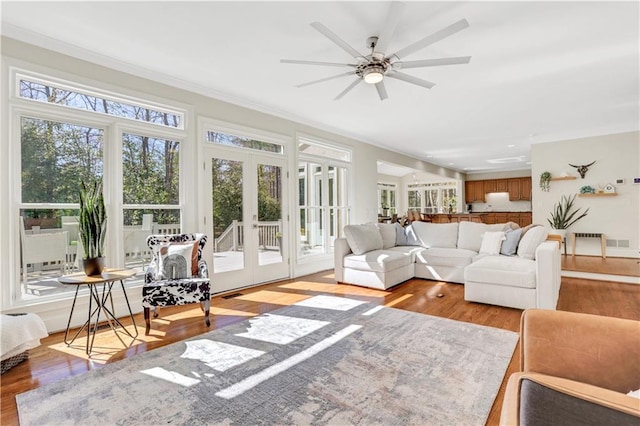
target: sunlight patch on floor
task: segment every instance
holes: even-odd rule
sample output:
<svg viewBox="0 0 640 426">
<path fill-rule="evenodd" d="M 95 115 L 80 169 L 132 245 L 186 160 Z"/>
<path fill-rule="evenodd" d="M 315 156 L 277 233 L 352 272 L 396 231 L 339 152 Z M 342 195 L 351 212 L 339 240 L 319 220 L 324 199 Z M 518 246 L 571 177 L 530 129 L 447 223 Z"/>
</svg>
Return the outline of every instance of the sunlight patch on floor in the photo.
<svg viewBox="0 0 640 426">
<path fill-rule="evenodd" d="M 289 305 L 292 303 L 298 302 L 313 297 L 310 295 L 284 293 L 276 291 L 263 290 L 242 295 L 235 298 L 237 300 L 242 300 L 263 303 L 276 304 Z M 282 303 L 284 299 L 286 303 Z"/>
<path fill-rule="evenodd" d="M 414 296 L 413 294 L 406 294 L 394 300 L 385 304 L 385 306 L 390 307 L 391 307 Z"/>
</svg>

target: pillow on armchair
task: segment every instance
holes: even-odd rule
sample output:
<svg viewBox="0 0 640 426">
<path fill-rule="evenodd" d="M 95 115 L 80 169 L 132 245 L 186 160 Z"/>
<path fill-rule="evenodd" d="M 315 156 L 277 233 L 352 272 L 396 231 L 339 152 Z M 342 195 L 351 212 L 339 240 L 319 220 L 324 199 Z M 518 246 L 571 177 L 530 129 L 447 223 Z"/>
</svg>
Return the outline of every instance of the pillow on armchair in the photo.
<svg viewBox="0 0 640 426">
<path fill-rule="evenodd" d="M 171 243 L 161 245 L 159 249 L 159 256 L 158 279 L 179 279 L 190 278 L 198 275 L 198 242 L 185 242 L 183 243 Z"/>
</svg>

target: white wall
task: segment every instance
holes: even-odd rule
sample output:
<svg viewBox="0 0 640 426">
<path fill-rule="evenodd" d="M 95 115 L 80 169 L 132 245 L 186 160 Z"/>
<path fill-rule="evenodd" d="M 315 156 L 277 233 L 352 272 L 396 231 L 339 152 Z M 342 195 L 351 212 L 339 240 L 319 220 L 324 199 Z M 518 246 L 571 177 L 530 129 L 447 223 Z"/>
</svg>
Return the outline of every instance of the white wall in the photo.
<svg viewBox="0 0 640 426">
<path fill-rule="evenodd" d="M 640 234 L 640 184 L 633 184 L 633 177 L 640 177 L 640 132 L 623 133 L 532 145 L 531 155 L 532 161 L 532 188 L 533 222 L 544 224 L 549 228 L 547 219 L 554 206 L 563 195 L 577 194 L 582 186 L 589 185 L 596 189 L 608 183 L 613 183 L 619 196 L 611 197 L 577 197 L 575 203 L 577 207 L 590 209 L 588 215 L 572 226 L 569 232 L 591 232 L 604 233 L 608 239 L 629 240 L 629 248 L 607 247 L 607 256 L 630 257 L 638 257 Z M 576 246 L 576 254 L 600 256 L 600 240 L 595 238 L 578 238 Z M 545 193 L 539 189 L 539 175 L 547 170 L 557 178 L 565 172 L 578 178 L 575 180 L 552 181 L 550 191 Z M 597 162 L 590 167 L 583 180 L 574 168 L 568 163 L 576 165 L 588 164 L 595 160 Z M 625 184 L 615 184 L 616 179 L 625 179 Z"/>
</svg>

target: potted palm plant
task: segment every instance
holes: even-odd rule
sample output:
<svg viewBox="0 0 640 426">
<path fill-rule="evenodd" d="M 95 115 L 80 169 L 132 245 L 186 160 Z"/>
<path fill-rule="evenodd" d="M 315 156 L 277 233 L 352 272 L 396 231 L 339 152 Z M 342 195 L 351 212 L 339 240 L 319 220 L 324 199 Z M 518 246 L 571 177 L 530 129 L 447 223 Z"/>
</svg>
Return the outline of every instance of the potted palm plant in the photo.
<svg viewBox="0 0 640 426">
<path fill-rule="evenodd" d="M 88 276 L 101 274 L 105 267 L 104 256 L 104 247 L 106 235 L 107 222 L 107 218 L 102 190 L 102 184 L 97 180 L 92 183 L 87 184 L 82 181 L 79 193 L 80 199 L 79 224 L 79 237 L 83 247 L 84 251 L 83 265 L 85 273 Z"/>
<path fill-rule="evenodd" d="M 579 220 L 586 216 L 590 208 L 588 208 L 583 212 L 578 208 L 574 208 L 574 203 L 576 195 L 570 196 L 563 195 L 560 201 L 554 205 L 554 208 L 547 220 L 553 229 L 552 233 L 560 235 L 564 239 L 566 236 L 567 229 Z"/>
</svg>

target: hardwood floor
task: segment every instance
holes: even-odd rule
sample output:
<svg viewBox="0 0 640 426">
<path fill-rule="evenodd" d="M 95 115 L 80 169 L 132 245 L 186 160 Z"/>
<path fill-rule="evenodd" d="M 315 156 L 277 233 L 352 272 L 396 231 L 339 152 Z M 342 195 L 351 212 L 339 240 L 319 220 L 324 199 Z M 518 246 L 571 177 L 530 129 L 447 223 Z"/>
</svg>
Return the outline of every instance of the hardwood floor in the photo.
<svg viewBox="0 0 640 426">
<path fill-rule="evenodd" d="M 335 285 L 332 270 L 291 280 L 269 284 L 240 292 L 240 296 L 226 299 L 217 295 L 212 301 L 211 329 L 220 328 L 258 314 L 268 312 L 318 294 L 329 294 L 349 297 L 396 308 L 514 331 L 518 331 L 521 310 L 464 302 L 464 286 L 418 279 L 409 280 L 389 291 L 381 291 L 346 285 Z M 88 360 L 81 345 L 68 349 L 63 342 L 63 333 L 56 333 L 43 340 L 41 346 L 31 351 L 30 359 L 1 376 L 0 388 L 1 398 L 1 411 L 0 424 L 5 425 L 18 425 L 15 395 L 44 385 L 100 368 L 106 363 L 113 362 L 209 331 L 204 323 L 201 311 L 196 304 L 162 309 L 159 318 L 153 321 L 151 334 L 144 337 L 144 321 L 141 313 L 134 317 L 140 333 L 139 338 L 126 350 L 110 329 L 100 331 L 95 341 L 99 354 Z M 570 311 L 640 320 L 640 289 L 638 285 L 570 278 L 562 278 L 558 310 Z M 487 424 L 498 424 L 506 379 L 512 373 L 518 370 L 519 344 L 510 363 L 501 388 L 490 413 Z M 124 324 L 133 327 L 125 318 Z M 445 296 L 438 298 L 439 292 Z"/>
<path fill-rule="evenodd" d="M 640 277 L 640 262 L 636 259 L 610 257 L 604 258 L 597 256 L 574 256 L 569 255 L 565 256 L 561 256 L 561 260 L 562 270 L 570 271 L 594 273 L 627 276 Z"/>
</svg>

